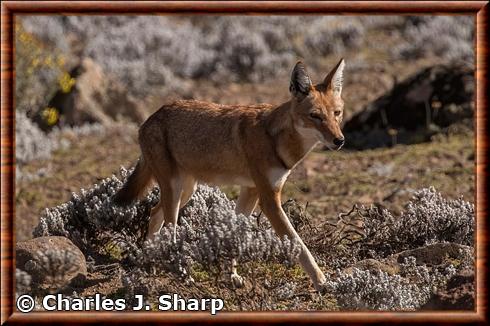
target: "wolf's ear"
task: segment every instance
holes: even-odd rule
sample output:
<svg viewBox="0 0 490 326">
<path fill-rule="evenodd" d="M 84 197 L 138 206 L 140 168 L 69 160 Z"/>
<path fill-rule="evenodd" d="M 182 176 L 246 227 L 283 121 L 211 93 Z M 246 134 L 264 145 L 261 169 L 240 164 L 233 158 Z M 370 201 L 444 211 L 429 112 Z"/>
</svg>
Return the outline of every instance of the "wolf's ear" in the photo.
<svg viewBox="0 0 490 326">
<path fill-rule="evenodd" d="M 301 100 L 308 95 L 312 87 L 312 83 L 304 65 L 301 61 L 298 61 L 295 66 L 292 72 L 289 89 L 292 95 L 299 100 Z"/>
<path fill-rule="evenodd" d="M 327 87 L 327 89 L 331 89 L 335 95 L 340 96 L 342 91 L 343 79 L 343 70 L 344 72 L 345 62 L 343 58 L 342 58 L 327 76 L 324 81 L 324 83 Z"/>
</svg>

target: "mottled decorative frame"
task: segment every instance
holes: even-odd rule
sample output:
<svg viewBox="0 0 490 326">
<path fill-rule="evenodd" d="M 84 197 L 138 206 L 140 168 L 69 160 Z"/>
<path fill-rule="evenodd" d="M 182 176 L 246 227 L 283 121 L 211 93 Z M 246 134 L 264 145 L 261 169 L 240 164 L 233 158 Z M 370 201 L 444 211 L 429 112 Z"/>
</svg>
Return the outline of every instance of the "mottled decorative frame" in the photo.
<svg viewBox="0 0 490 326">
<path fill-rule="evenodd" d="M 487 260 L 488 232 L 486 190 L 488 171 L 486 157 L 488 146 L 486 133 L 488 102 L 488 1 L 278 1 L 158 1 L 102 1 L 98 2 L 80 1 L 3 1 L 1 5 L 1 324 L 47 323 L 82 324 L 89 323 L 199 323 L 282 323 L 303 324 L 332 322 L 337 323 L 425 323 L 429 322 L 487 324 Z M 473 15 L 476 20 L 476 117 L 475 121 L 476 139 L 474 145 L 476 149 L 476 201 L 477 223 L 476 231 L 477 281 L 476 311 L 397 312 L 223 312 L 213 316 L 207 313 L 129 312 L 89 312 L 75 313 L 43 312 L 21 313 L 14 310 L 15 268 L 14 246 L 15 242 L 14 223 L 15 150 L 14 71 L 13 59 L 14 47 L 14 20 L 16 15 L 35 14 L 200 14 L 218 14 L 268 15 L 275 14 L 333 14 L 337 15 L 388 14 L 438 14 L 455 15 L 460 14 Z"/>
</svg>

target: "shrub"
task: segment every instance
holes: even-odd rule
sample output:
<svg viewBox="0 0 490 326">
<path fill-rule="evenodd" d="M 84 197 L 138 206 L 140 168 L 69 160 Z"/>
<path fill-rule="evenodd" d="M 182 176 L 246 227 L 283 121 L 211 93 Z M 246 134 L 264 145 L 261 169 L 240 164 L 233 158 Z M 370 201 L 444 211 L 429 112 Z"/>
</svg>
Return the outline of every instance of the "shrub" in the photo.
<svg viewBox="0 0 490 326">
<path fill-rule="evenodd" d="M 32 120 L 27 117 L 26 112 L 20 110 L 16 110 L 15 125 L 15 144 L 16 168 L 16 180 L 32 180 L 47 173 L 45 169 L 41 169 L 35 174 L 27 173 L 23 171 L 23 166 L 30 161 L 37 159 L 48 159 L 55 150 L 68 147 L 72 141 L 80 136 L 84 136 L 92 134 L 102 134 L 105 128 L 99 124 L 86 124 L 81 126 L 67 127 L 60 128 L 56 127 L 49 133 L 43 132 Z"/>
<path fill-rule="evenodd" d="M 473 246 L 475 218 L 474 205 L 462 199 L 451 200 L 445 198 L 433 188 L 426 188 L 414 192 L 413 197 L 399 217 L 386 210 L 375 207 L 354 207 L 349 213 L 340 213 L 337 224 L 325 223 L 316 228 L 316 236 L 305 237 L 307 245 L 322 253 L 322 259 L 326 264 L 335 268 L 347 266 L 363 259 L 370 258 L 378 259 L 405 250 L 412 249 L 439 242 L 450 242 L 469 246 Z M 299 233 L 311 232 L 308 227 Z M 354 227 L 354 223 L 360 223 L 362 227 Z"/>
<path fill-rule="evenodd" d="M 37 39 L 47 45 L 52 46 L 64 51 L 69 51 L 69 45 L 67 41 L 68 31 L 63 23 L 68 18 L 60 15 L 47 16 L 43 15 L 41 16 L 30 16 L 28 19 L 21 17 L 22 27 L 28 33 L 36 36 Z"/>
<path fill-rule="evenodd" d="M 24 294 L 28 294 L 31 290 L 31 281 L 32 279 L 30 275 L 26 272 L 19 269 L 16 269 L 15 279 L 16 281 L 16 293 L 15 291 L 16 296 L 19 296 Z"/>
<path fill-rule="evenodd" d="M 322 17 L 298 16 L 287 17 L 207 16 L 194 17 L 106 16 L 52 16 L 48 17 L 25 17 L 21 20 L 26 29 L 41 39 L 64 49 L 68 43 L 67 39 L 76 39 L 80 48 L 79 55 L 91 57 L 108 72 L 113 74 L 127 86 L 129 91 L 137 95 L 144 95 L 155 90 L 169 92 L 184 89 L 189 85 L 182 80 L 192 78 L 210 79 L 219 85 L 233 81 L 257 81 L 270 80 L 290 69 L 298 58 L 306 56 L 316 58 L 311 64 L 320 64 L 326 55 L 339 53 L 362 46 L 365 28 L 382 28 L 400 23 L 400 17 L 375 17 L 363 18 L 326 16 Z"/>
<path fill-rule="evenodd" d="M 337 301 L 340 306 L 345 309 L 358 310 L 369 309 L 386 310 L 413 309 L 421 304 L 426 299 L 424 295 L 420 298 L 420 288 L 416 285 L 409 282 L 398 275 L 391 276 L 381 271 L 375 274 L 369 271 L 360 270 L 354 267 L 352 274 L 343 273 L 339 272 L 340 276 L 333 281 L 329 281 L 328 284 L 332 289 L 336 296 Z"/>
<path fill-rule="evenodd" d="M 305 34 L 305 43 L 307 47 L 312 53 L 314 55 L 328 55 L 333 53 L 340 54 L 350 48 L 357 48 L 362 42 L 365 30 L 365 28 L 359 20 L 343 17 L 327 17 L 329 16 L 320 18 L 314 20 L 308 28 L 311 32 Z"/>
<path fill-rule="evenodd" d="M 257 81 L 270 80 L 289 70 L 297 58 L 308 57 L 309 65 L 320 66 L 325 57 L 332 54 L 343 54 L 352 49 L 365 48 L 367 52 L 380 50 L 394 60 L 434 55 L 450 61 L 455 60 L 473 61 L 473 39 L 474 25 L 473 18 L 468 16 L 460 17 L 440 16 L 426 17 L 412 16 L 404 17 L 394 16 L 378 17 L 312 16 L 268 17 L 232 16 L 166 17 L 144 16 L 32 16 L 26 16 L 21 19 L 24 28 L 40 40 L 64 53 L 68 50 L 81 57 L 89 56 L 109 73 L 114 75 L 135 95 L 145 95 L 156 91 L 167 94 L 188 89 L 189 85 L 185 80 L 191 78 L 212 80 L 219 85 L 233 81 Z M 396 34 L 404 41 L 396 46 L 369 42 L 370 31 Z M 365 58 L 361 55 L 352 57 L 352 63 L 363 63 Z"/>
<path fill-rule="evenodd" d="M 15 127 L 15 136 L 16 162 L 21 165 L 34 159 L 44 159 L 50 157 L 51 153 L 60 146 L 60 142 L 54 137 L 47 135 L 42 131 L 27 117 L 25 112 L 16 110 Z"/>
<path fill-rule="evenodd" d="M 406 42 L 394 48 L 394 55 L 399 58 L 408 59 L 418 58 L 429 55 L 433 55 L 451 61 L 462 61 L 472 63 L 474 62 L 474 45 L 473 43 L 475 30 L 474 17 L 468 16 L 455 17 L 451 16 L 436 16 L 434 17 L 412 17 L 407 20 L 406 26 L 402 31 L 402 35 Z"/>
<path fill-rule="evenodd" d="M 304 306 L 297 293 L 300 288 L 295 278 L 288 277 L 282 272 L 269 277 L 275 262 L 292 264 L 298 258 L 299 248 L 297 243 L 276 237 L 266 219 L 258 225 L 254 219 L 234 214 L 234 203 L 216 188 L 200 186 L 185 207 L 180 210 L 175 243 L 173 239 L 172 227 L 163 228 L 153 242 L 143 242 L 151 208 L 158 202 L 159 190 L 155 187 L 142 199 L 127 207 L 116 207 L 111 198 L 121 186 L 130 171 L 121 168 L 121 179 L 114 176 L 103 180 L 88 190 L 83 189 L 67 203 L 46 210 L 34 232 L 34 236 L 63 235 L 71 239 L 88 256 L 116 260 L 122 287 L 116 292 L 128 298 L 134 293 L 151 295 L 167 291 L 188 294 L 189 274 L 202 279 L 192 286 L 194 296 L 206 297 L 214 293 L 213 287 L 222 288 L 219 282 L 233 257 L 237 259 L 253 284 L 252 289 L 238 292 L 228 284 L 223 294 L 236 309 L 294 309 Z M 402 214 L 396 217 L 386 210 L 374 208 L 354 208 L 350 213 L 340 214 L 338 223 L 312 225 L 303 209 L 291 200 L 284 204 L 285 211 L 307 244 L 324 265 L 338 269 L 335 274 L 329 276 L 327 302 L 322 304 L 332 308 L 328 295 L 332 295 L 341 309 L 414 310 L 425 304 L 433 292 L 445 286 L 447 280 L 461 268 L 472 268 L 474 262 L 471 247 L 463 251 L 457 261 L 449 258 L 436 265 L 422 265 L 413 257 L 405 257 L 396 274 L 388 274 L 381 270 L 351 265 L 368 257 L 387 263 L 393 259 L 386 257 L 407 249 L 422 247 L 437 242 L 450 242 L 471 245 L 474 231 L 474 206 L 460 199 L 450 201 L 431 188 L 417 191 Z M 256 268 L 268 270 L 264 275 L 259 271 L 260 285 L 254 284 Z M 362 222 L 355 232 L 349 234 L 348 227 L 354 227 L 355 217 Z M 198 284 L 212 284 L 213 278 L 216 282 L 209 288 Z M 339 269 L 350 265 L 352 272 Z M 168 272 L 177 277 L 168 279 Z"/>
<path fill-rule="evenodd" d="M 398 217 L 392 215 L 388 210 L 371 207 L 363 211 L 365 234 L 367 238 L 358 244 L 368 249 L 376 249 L 378 254 L 385 255 L 438 242 L 451 242 L 471 246 L 473 245 L 474 227 L 474 205 L 461 199 L 449 200 L 445 198 L 433 188 L 426 188 L 415 192 L 405 211 Z"/>
<path fill-rule="evenodd" d="M 45 18 L 43 19 L 33 18 L 33 21 L 27 20 L 31 25 L 36 26 L 37 30 L 34 34 L 31 29 L 25 30 L 23 24 L 15 24 L 15 96 L 16 110 L 29 113 L 30 116 L 45 108 L 57 89 L 63 85 L 68 75 L 67 53 L 61 50 L 52 44 L 48 43 L 43 43 L 43 36 L 50 36 L 57 38 L 63 39 L 67 36 L 59 32 L 53 32 L 57 29 L 61 27 L 54 19 Z M 46 28 L 45 24 L 37 25 L 40 22 L 48 22 L 51 28 Z"/>
<path fill-rule="evenodd" d="M 230 201 L 218 189 L 200 185 L 189 202 L 182 210 L 180 216 L 180 224 L 177 228 L 177 242 L 173 242 L 172 228 L 163 228 L 155 241 L 143 244 L 143 239 L 147 228 L 150 210 L 158 201 L 159 191 L 156 187 L 143 199 L 128 207 L 118 207 L 112 201 L 112 197 L 123 183 L 115 176 L 102 181 L 89 190 L 81 189 L 81 194 L 74 194 L 69 202 L 46 210 L 34 232 L 34 236 L 60 235 L 68 237 L 85 252 L 96 252 L 116 258 L 125 257 L 130 264 L 138 266 L 154 273 L 171 272 L 184 276 L 193 264 L 199 264 L 207 268 L 229 264 L 232 258 L 237 258 L 240 262 L 255 261 L 285 261 L 293 264 L 300 252 L 299 245 L 286 239 L 279 239 L 274 233 L 268 223 L 263 223 L 261 227 L 255 225 L 254 220 L 234 214 L 234 203 Z M 127 178 L 128 170 L 121 169 L 123 179 Z"/>
<path fill-rule="evenodd" d="M 427 302 L 434 289 L 442 287 L 448 279 L 456 273 L 454 266 L 450 265 L 442 271 L 436 270 L 430 270 L 425 266 L 416 266 L 414 257 L 412 257 L 403 266 L 402 275 L 390 275 L 382 271 L 371 271 L 354 268 L 351 274 L 337 270 L 337 277 L 327 282 L 335 296 L 340 307 L 344 309 L 355 310 L 414 310 L 420 307 Z M 411 278 L 407 277 L 402 276 L 411 276 Z"/>
</svg>

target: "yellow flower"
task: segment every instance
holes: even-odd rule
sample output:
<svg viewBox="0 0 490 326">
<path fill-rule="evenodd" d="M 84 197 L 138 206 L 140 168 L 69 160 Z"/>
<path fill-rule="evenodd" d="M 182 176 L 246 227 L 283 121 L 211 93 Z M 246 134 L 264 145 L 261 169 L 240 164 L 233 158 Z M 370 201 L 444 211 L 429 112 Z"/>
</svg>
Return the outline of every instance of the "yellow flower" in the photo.
<svg viewBox="0 0 490 326">
<path fill-rule="evenodd" d="M 27 43 L 31 41 L 32 41 L 32 39 L 30 35 L 31 34 L 29 34 L 25 32 L 21 32 L 20 37 L 19 37 L 21 41 Z"/>
<path fill-rule="evenodd" d="M 48 67 L 52 65 L 53 61 L 52 63 L 52 58 L 51 56 L 47 56 L 44 61 L 44 64 L 48 66 Z"/>
<path fill-rule="evenodd" d="M 59 113 L 57 109 L 53 107 L 46 107 L 42 112 L 42 116 L 45 122 L 50 126 L 52 126 L 58 122 L 59 117 Z"/>
<path fill-rule="evenodd" d="M 32 61 L 32 66 L 35 68 L 39 66 L 40 62 L 39 58 L 34 58 Z"/>
<path fill-rule="evenodd" d="M 57 58 L 57 62 L 59 66 L 64 66 L 65 62 L 65 59 L 63 55 L 59 55 Z"/>
<path fill-rule="evenodd" d="M 62 91 L 62 92 L 66 93 L 70 92 L 72 88 L 75 84 L 76 82 L 75 78 L 71 77 L 69 73 L 67 72 L 66 72 L 62 74 L 59 79 L 59 85 Z"/>
</svg>

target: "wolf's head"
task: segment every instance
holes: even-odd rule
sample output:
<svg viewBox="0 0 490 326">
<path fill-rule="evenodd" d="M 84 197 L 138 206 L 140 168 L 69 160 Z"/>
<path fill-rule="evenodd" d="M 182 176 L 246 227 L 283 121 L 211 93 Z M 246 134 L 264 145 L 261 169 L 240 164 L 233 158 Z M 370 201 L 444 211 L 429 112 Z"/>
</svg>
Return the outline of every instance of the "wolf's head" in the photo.
<svg viewBox="0 0 490 326">
<path fill-rule="evenodd" d="M 302 62 L 298 62 L 295 66 L 292 73 L 290 84 L 290 91 L 292 95 L 293 119 L 295 127 L 300 134 L 305 137 L 315 139 L 325 144 L 331 149 L 340 149 L 344 143 L 344 137 L 340 128 L 340 124 L 342 120 L 344 103 L 341 97 L 343 78 L 343 71 L 345 66 L 345 62 L 342 58 L 321 83 L 313 85 L 305 67 Z"/>
</svg>

